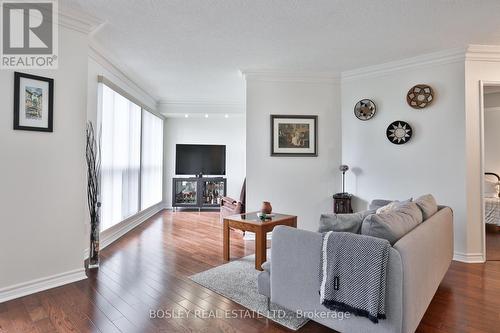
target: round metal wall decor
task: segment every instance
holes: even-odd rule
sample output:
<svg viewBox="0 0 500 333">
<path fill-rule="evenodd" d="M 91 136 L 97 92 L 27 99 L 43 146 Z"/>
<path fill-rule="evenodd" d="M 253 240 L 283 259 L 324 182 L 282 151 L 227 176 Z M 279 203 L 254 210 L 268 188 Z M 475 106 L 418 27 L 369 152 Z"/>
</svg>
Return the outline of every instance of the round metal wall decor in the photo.
<svg viewBox="0 0 500 333">
<path fill-rule="evenodd" d="M 407 94 L 407 102 L 410 107 L 417 109 L 421 109 L 426 107 L 431 104 L 434 98 L 434 94 L 433 89 L 428 85 L 420 84 L 416 85 L 409 90 Z"/>
<path fill-rule="evenodd" d="M 386 133 L 388 139 L 391 143 L 399 145 L 407 143 L 411 138 L 413 133 L 410 125 L 406 122 L 398 120 L 399 121 L 395 121 L 388 126 Z"/>
<path fill-rule="evenodd" d="M 376 111 L 376 106 L 374 102 L 368 99 L 363 99 L 356 103 L 356 104 L 354 108 L 354 113 L 357 118 L 361 120 L 368 120 L 372 118 L 375 115 Z"/>
</svg>

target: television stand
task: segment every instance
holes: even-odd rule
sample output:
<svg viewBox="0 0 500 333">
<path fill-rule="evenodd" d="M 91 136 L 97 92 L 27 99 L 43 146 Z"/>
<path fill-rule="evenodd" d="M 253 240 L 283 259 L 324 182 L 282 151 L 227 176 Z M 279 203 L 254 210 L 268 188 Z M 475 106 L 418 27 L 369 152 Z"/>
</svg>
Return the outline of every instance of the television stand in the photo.
<svg viewBox="0 0 500 333">
<path fill-rule="evenodd" d="M 177 208 L 206 209 L 219 209 L 222 197 L 226 196 L 226 178 L 220 177 L 197 177 L 175 178 L 172 179 L 172 206 L 175 210 Z"/>
</svg>

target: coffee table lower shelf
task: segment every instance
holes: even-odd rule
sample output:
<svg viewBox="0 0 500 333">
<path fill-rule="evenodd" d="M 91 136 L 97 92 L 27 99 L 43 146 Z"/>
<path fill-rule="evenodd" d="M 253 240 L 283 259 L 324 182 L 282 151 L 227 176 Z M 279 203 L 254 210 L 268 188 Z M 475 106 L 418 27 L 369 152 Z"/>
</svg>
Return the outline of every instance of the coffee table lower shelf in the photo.
<svg viewBox="0 0 500 333">
<path fill-rule="evenodd" d="M 267 233 L 272 231 L 277 225 L 283 225 L 297 228 L 297 217 L 292 215 L 280 214 L 276 214 L 270 219 L 262 221 L 260 219 L 257 215 L 258 212 L 250 212 L 252 213 L 239 214 L 225 217 L 223 220 L 223 258 L 226 262 L 230 260 L 230 229 L 236 229 L 255 233 L 255 269 L 261 271 L 263 270 L 261 266 L 266 260 L 267 238 Z"/>
</svg>

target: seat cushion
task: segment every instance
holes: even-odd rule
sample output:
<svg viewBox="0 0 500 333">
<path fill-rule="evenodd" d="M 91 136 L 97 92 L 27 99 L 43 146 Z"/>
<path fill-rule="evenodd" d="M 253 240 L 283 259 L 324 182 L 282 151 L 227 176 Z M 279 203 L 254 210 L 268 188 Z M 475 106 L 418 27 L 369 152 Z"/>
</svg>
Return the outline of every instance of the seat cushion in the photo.
<svg viewBox="0 0 500 333">
<path fill-rule="evenodd" d="M 268 260 L 262 264 L 261 267 L 264 271 L 271 272 L 271 262 Z"/>
<path fill-rule="evenodd" d="M 366 217 L 362 223 L 361 234 L 386 239 L 393 245 L 402 237 L 423 221 L 422 213 L 419 207 L 414 202 L 406 202 L 408 203 L 401 204 L 393 210 L 385 213 L 377 214 L 372 214 Z"/>
<path fill-rule="evenodd" d="M 423 217 L 423 220 L 426 220 L 433 215 L 438 211 L 438 208 L 437 203 L 434 197 L 430 194 L 426 194 L 421 196 L 414 201 L 418 206 L 421 209 Z"/>
<path fill-rule="evenodd" d="M 359 234 L 361 230 L 361 226 L 365 217 L 376 212 L 373 210 L 370 210 L 361 212 L 349 214 L 322 214 L 320 218 L 320 222 L 318 232 L 322 233 L 323 232 L 333 231 L 340 232 L 346 232 L 355 233 Z"/>
<path fill-rule="evenodd" d="M 268 271 L 264 270 L 265 271 L 260 272 L 257 277 L 258 289 L 259 294 L 269 297 L 271 296 L 270 278 L 270 274 Z"/>
</svg>

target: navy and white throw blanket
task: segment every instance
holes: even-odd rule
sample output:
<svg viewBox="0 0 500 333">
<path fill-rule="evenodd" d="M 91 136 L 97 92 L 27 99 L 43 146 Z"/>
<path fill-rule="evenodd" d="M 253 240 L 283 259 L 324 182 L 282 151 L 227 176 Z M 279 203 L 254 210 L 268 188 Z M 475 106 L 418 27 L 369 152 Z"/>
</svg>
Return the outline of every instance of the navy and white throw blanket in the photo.
<svg viewBox="0 0 500 333">
<path fill-rule="evenodd" d="M 323 236 L 322 254 L 320 272 L 320 303 L 332 311 L 349 312 L 355 315 L 369 318 L 372 322 L 377 323 L 379 319 L 386 319 L 385 311 L 386 279 L 390 245 L 387 240 L 373 237 L 344 232 L 326 232 Z"/>
</svg>

